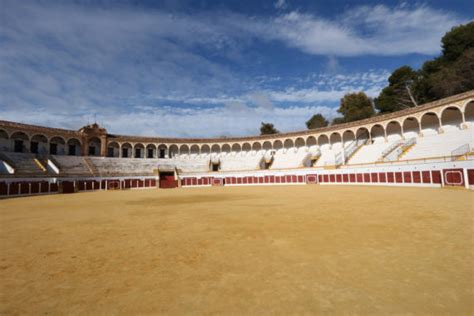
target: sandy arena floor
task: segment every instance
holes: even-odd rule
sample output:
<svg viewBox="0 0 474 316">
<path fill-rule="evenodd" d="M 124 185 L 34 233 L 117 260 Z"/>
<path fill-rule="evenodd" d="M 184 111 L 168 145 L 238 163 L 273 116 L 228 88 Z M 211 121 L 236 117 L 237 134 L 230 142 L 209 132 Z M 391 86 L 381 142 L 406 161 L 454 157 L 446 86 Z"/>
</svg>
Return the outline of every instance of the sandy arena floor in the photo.
<svg viewBox="0 0 474 316">
<path fill-rule="evenodd" d="M 370 187 L 279 186 L 100 192 L 0 200 L 0 314 L 159 314 L 310 314 L 314 313 L 399 314 L 412 313 L 466 315 L 474 313 L 474 193 L 463 190 Z"/>
</svg>

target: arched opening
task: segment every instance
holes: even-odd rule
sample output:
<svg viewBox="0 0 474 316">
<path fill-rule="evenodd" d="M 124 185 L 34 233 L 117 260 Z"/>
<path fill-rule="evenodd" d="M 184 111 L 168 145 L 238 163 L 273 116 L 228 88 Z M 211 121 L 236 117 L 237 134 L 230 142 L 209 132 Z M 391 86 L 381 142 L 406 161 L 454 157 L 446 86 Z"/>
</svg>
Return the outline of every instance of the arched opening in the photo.
<svg viewBox="0 0 474 316">
<path fill-rule="evenodd" d="M 88 156 L 100 156 L 101 146 L 101 140 L 95 136 L 88 141 Z"/>
<path fill-rule="evenodd" d="M 295 140 L 295 147 L 296 147 L 298 151 L 305 150 L 307 149 L 305 141 L 303 138 L 300 137 Z"/>
<path fill-rule="evenodd" d="M 273 144 L 273 149 L 276 150 L 281 150 L 283 148 L 283 144 L 282 141 L 278 140 L 275 140 Z"/>
<path fill-rule="evenodd" d="M 329 139 L 332 147 L 332 149 L 338 149 L 342 148 L 342 139 L 340 134 L 336 132 L 335 132 L 331 134 Z"/>
<path fill-rule="evenodd" d="M 169 158 L 173 158 L 177 156 L 179 152 L 179 149 L 177 145 L 174 144 L 169 147 Z"/>
<path fill-rule="evenodd" d="M 12 151 L 19 153 L 24 153 L 29 152 L 29 138 L 25 133 L 21 132 L 16 132 L 11 135 L 10 140 L 11 138 L 11 145 Z"/>
<path fill-rule="evenodd" d="M 0 151 L 9 151 L 10 149 L 10 142 L 8 134 L 5 130 L 0 130 Z"/>
<path fill-rule="evenodd" d="M 306 145 L 308 148 L 315 147 L 317 146 L 317 142 L 315 137 L 313 136 L 309 136 L 306 141 Z"/>
<path fill-rule="evenodd" d="M 460 109 L 456 107 L 449 107 L 445 109 L 444 109 L 441 116 L 442 127 L 445 132 L 447 131 L 454 130 L 458 130 L 461 128 L 462 122 L 462 113 Z"/>
<path fill-rule="evenodd" d="M 195 157 L 199 155 L 200 153 L 200 149 L 198 145 L 194 144 L 195 145 L 192 145 L 190 149 L 191 155 L 191 156 Z"/>
<path fill-rule="evenodd" d="M 146 158 L 151 158 L 149 159 L 156 158 L 156 146 L 153 144 L 148 144 L 146 147 Z"/>
<path fill-rule="evenodd" d="M 211 153 L 214 154 L 219 154 L 221 151 L 220 146 L 217 144 L 213 144 L 215 145 L 212 145 L 211 149 Z"/>
<path fill-rule="evenodd" d="M 231 150 L 231 148 L 229 144 L 224 144 L 222 147 L 222 153 L 224 153 L 226 155 L 230 154 Z"/>
<path fill-rule="evenodd" d="M 293 140 L 289 139 L 286 139 L 284 142 L 283 147 L 284 145 L 285 150 L 288 150 L 294 148 L 294 144 Z"/>
<path fill-rule="evenodd" d="M 143 144 L 139 143 L 134 145 L 134 158 L 144 158 L 145 154 L 145 146 Z"/>
<path fill-rule="evenodd" d="M 241 147 L 240 144 L 235 143 L 235 144 L 232 145 L 232 151 L 234 154 L 235 155 L 241 151 Z"/>
<path fill-rule="evenodd" d="M 409 117 L 404 120 L 403 125 L 403 134 L 405 138 L 410 138 L 417 137 L 420 132 L 419 123 L 417 119 L 413 117 Z"/>
<path fill-rule="evenodd" d="M 352 144 L 351 143 L 355 141 L 355 136 L 354 132 L 350 130 L 347 130 L 343 132 L 343 139 L 344 147 L 347 147 Z"/>
<path fill-rule="evenodd" d="M 78 156 L 82 155 L 82 148 L 81 143 L 78 139 L 74 138 L 70 138 L 72 139 L 68 139 L 67 144 L 67 155 L 72 156 Z"/>
<path fill-rule="evenodd" d="M 168 158 L 167 147 L 165 144 L 162 144 L 158 145 L 158 157 L 159 159 L 163 159 Z"/>
<path fill-rule="evenodd" d="M 437 133 L 440 126 L 439 120 L 437 115 L 436 114 L 432 112 L 428 112 L 423 115 L 421 119 L 421 127 L 423 135 L 432 135 Z"/>
<path fill-rule="evenodd" d="M 65 155 L 66 151 L 66 144 L 65 140 L 61 137 L 57 136 L 53 137 L 52 137 L 49 142 L 49 153 L 52 155 Z"/>
<path fill-rule="evenodd" d="M 323 134 L 318 137 L 318 143 L 320 148 L 323 149 L 328 149 L 330 147 L 329 140 L 328 136 Z"/>
<path fill-rule="evenodd" d="M 35 135 L 31 138 L 30 143 L 30 151 L 31 153 L 40 154 L 48 154 L 48 148 L 49 148 L 48 144 L 48 140 L 46 136 L 42 135 Z"/>
<path fill-rule="evenodd" d="M 189 153 L 189 148 L 186 144 L 182 144 L 184 145 L 181 145 L 179 149 L 179 153 L 180 157 L 183 156 L 187 156 Z"/>
<path fill-rule="evenodd" d="M 260 143 L 258 142 L 256 142 L 252 144 L 252 150 L 255 154 L 256 153 L 262 149 L 260 148 L 262 148 Z"/>
<path fill-rule="evenodd" d="M 356 139 L 357 141 L 366 140 L 369 138 L 369 130 L 366 128 L 364 127 L 360 127 L 362 128 L 357 129 L 356 134 Z"/>
<path fill-rule="evenodd" d="M 371 134 L 372 142 L 375 143 L 383 143 L 385 140 L 385 131 L 382 125 L 378 124 L 375 125 L 371 127 Z"/>
<path fill-rule="evenodd" d="M 107 157 L 119 157 L 120 155 L 120 147 L 118 143 L 116 142 L 109 142 L 107 148 Z"/>
<path fill-rule="evenodd" d="M 464 110 L 464 115 L 466 124 L 471 127 L 474 127 L 474 101 L 470 101 L 466 106 Z"/>
<path fill-rule="evenodd" d="M 402 131 L 400 123 L 396 121 L 392 121 L 387 124 L 386 129 L 387 139 L 390 141 L 394 141 L 402 139 Z"/>
<path fill-rule="evenodd" d="M 121 157 L 126 158 L 131 158 L 132 156 L 132 145 L 128 143 L 123 143 L 121 147 Z"/>
<path fill-rule="evenodd" d="M 211 150 L 210 152 L 210 146 L 206 144 L 204 144 L 203 146 L 202 144 L 201 151 L 201 155 L 205 156 L 210 154 Z"/>
<path fill-rule="evenodd" d="M 251 145 L 248 143 L 244 143 L 242 146 L 242 155 L 246 155 L 250 153 L 251 149 Z"/>
<path fill-rule="evenodd" d="M 265 141 L 263 144 L 263 150 L 267 151 L 272 150 L 273 146 L 272 148 L 272 143 L 269 141 Z"/>
</svg>

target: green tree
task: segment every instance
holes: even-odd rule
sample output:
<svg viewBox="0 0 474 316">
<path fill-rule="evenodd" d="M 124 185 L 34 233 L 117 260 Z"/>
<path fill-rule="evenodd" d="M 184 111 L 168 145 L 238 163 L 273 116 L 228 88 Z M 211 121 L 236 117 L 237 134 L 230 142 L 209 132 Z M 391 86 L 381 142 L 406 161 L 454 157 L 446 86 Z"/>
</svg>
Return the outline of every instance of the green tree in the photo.
<svg viewBox="0 0 474 316">
<path fill-rule="evenodd" d="M 389 80 L 389 85 L 382 90 L 375 102 L 376 107 L 381 113 L 385 113 L 399 110 L 410 105 L 403 90 L 403 80 L 407 80 L 410 84 L 412 95 L 418 104 L 421 104 L 473 89 L 474 85 L 473 67 L 474 31 L 474 22 L 470 22 L 453 28 L 442 37 L 442 52 L 441 56 L 425 62 L 419 71 L 411 72 L 407 68 L 400 72 L 404 67 L 397 69 L 392 75 Z"/>
<path fill-rule="evenodd" d="M 374 101 L 376 109 L 377 109 L 382 113 L 394 112 L 409 107 L 416 106 L 416 97 L 414 94 L 413 88 L 414 84 L 418 78 L 418 73 L 408 66 L 402 66 L 394 71 L 389 78 L 389 86 L 385 87 Z"/>
<path fill-rule="evenodd" d="M 430 76 L 429 81 L 430 89 L 429 93 L 433 95 L 435 99 L 442 98 L 474 89 L 474 48 L 470 48 L 464 52 L 457 60 L 449 65 L 449 67 L 445 67 Z"/>
<path fill-rule="evenodd" d="M 272 134 L 276 134 L 280 132 L 274 127 L 275 126 L 271 123 L 267 123 L 261 122 L 260 133 L 262 135 Z"/>
<path fill-rule="evenodd" d="M 453 62 L 460 58 L 465 51 L 469 49 L 474 48 L 474 21 L 467 24 L 454 27 L 448 32 L 444 35 L 441 41 L 442 43 L 442 56 L 445 62 Z"/>
<path fill-rule="evenodd" d="M 314 114 L 306 123 L 306 125 L 308 129 L 313 129 L 317 128 L 324 127 L 328 126 L 329 122 L 325 119 L 323 115 L 319 114 Z"/>
<path fill-rule="evenodd" d="M 338 117 L 334 118 L 331 124 L 332 125 L 336 125 L 344 123 L 344 118 L 342 117 Z"/>
<path fill-rule="evenodd" d="M 343 115 L 342 122 L 350 122 L 371 117 L 375 114 L 371 99 L 363 92 L 359 92 L 357 93 L 348 93 L 341 99 L 340 104 L 339 110 L 337 111 Z"/>
</svg>

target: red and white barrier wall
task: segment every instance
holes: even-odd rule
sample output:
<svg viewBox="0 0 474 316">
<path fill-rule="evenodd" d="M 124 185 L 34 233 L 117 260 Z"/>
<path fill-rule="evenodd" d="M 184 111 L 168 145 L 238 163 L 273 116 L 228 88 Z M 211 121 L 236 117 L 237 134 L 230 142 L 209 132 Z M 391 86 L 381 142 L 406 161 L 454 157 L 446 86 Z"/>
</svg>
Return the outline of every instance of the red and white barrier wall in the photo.
<svg viewBox="0 0 474 316">
<path fill-rule="evenodd" d="M 474 190 L 474 164 L 470 162 L 457 162 L 455 163 L 444 163 L 399 166 L 356 168 L 344 168 L 331 170 L 315 169 L 275 170 L 251 171 L 239 173 L 207 173 L 192 175 L 184 175 L 180 177 L 182 187 L 223 186 L 264 185 L 298 185 L 309 184 L 332 185 L 380 185 L 403 186 L 440 187 L 462 187 Z M 174 187 L 178 186 L 178 181 L 170 178 L 144 177 L 116 177 L 114 178 L 81 178 L 69 179 L 63 178 L 35 179 L 0 179 L 0 197 L 9 197 L 29 195 L 64 193 L 71 193 L 85 191 L 125 189 L 155 188 L 159 187 L 164 188 Z"/>
<path fill-rule="evenodd" d="M 362 168 L 344 168 L 331 170 L 317 169 L 305 169 L 278 171 L 267 170 L 251 172 L 208 174 L 210 173 L 182 176 L 182 187 L 194 187 L 216 185 L 232 186 L 245 185 L 266 185 L 297 184 L 346 185 L 379 185 L 437 187 L 462 187 L 474 189 L 474 164 L 470 162 L 447 162 L 445 163 L 393 166 L 374 166 Z"/>
<path fill-rule="evenodd" d="M 125 189 L 156 188 L 157 184 L 157 180 L 154 176 L 153 178 L 122 178 L 74 179 L 16 179 L 0 180 L 0 197 L 10 197 L 28 195 L 50 194 L 61 193 L 72 193 L 86 191 Z"/>
</svg>

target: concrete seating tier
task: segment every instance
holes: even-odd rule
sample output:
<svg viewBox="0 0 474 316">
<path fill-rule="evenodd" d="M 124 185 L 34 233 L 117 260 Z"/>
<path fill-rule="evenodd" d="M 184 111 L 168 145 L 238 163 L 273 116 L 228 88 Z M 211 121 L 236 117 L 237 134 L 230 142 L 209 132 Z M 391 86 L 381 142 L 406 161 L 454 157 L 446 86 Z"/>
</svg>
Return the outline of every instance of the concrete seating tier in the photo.
<svg viewBox="0 0 474 316">
<path fill-rule="evenodd" d="M 157 168 L 158 163 L 157 163 L 159 159 L 128 158 L 118 158 L 96 157 L 89 157 L 89 160 L 93 165 L 97 171 L 101 176 L 130 175 L 153 175 L 153 170 Z"/>
<path fill-rule="evenodd" d="M 303 161 L 308 154 L 308 151 L 303 148 L 296 149 L 292 148 L 293 149 L 283 149 L 277 150 L 274 156 L 274 160 L 271 169 L 287 169 L 303 167 Z"/>
<path fill-rule="evenodd" d="M 250 170 L 255 170 L 260 169 L 260 163 L 262 159 L 263 152 L 251 152 L 246 154 L 238 153 L 224 156 L 220 158 L 220 165 L 221 171 L 229 171 Z"/>
<path fill-rule="evenodd" d="M 335 157 L 336 153 L 331 149 L 329 145 L 322 145 L 324 146 L 320 146 L 321 155 L 317 162 L 316 161 L 315 167 L 322 167 L 326 166 L 335 165 L 336 163 L 336 159 Z"/>
<path fill-rule="evenodd" d="M 348 164 L 357 164 L 372 163 L 377 161 L 381 158 L 383 151 L 392 145 L 393 141 L 389 141 L 385 142 L 383 138 L 379 139 L 375 139 L 373 144 L 367 144 L 362 146 L 351 158 L 348 162 Z"/>
<path fill-rule="evenodd" d="M 15 164 L 12 166 L 15 170 L 15 175 L 34 176 L 43 176 L 48 174 L 40 168 L 35 161 L 36 155 L 34 154 L 23 153 L 5 152 L 1 153 L 6 156 L 8 160 L 13 162 Z"/>
<path fill-rule="evenodd" d="M 416 138 L 416 144 L 401 157 L 400 160 L 420 159 L 433 157 L 450 156 L 452 151 L 466 144 L 470 144 L 472 149 L 474 145 L 474 134 L 472 129 L 458 130 L 460 129 L 446 129 L 444 133 L 438 134 L 431 134 Z"/>
<path fill-rule="evenodd" d="M 170 159 L 161 159 L 166 164 L 175 164 L 177 168 L 183 172 L 208 172 L 210 168 L 209 163 L 211 158 L 207 157 L 182 157 Z"/>
<path fill-rule="evenodd" d="M 84 157 L 80 156 L 65 156 L 55 155 L 53 157 L 56 163 L 59 164 L 60 172 L 63 175 L 85 175 L 90 176 L 92 174 L 87 166 L 86 162 L 84 161 Z"/>
</svg>

